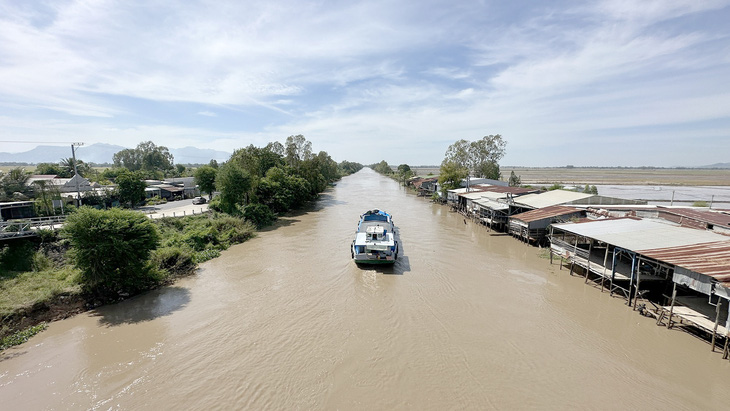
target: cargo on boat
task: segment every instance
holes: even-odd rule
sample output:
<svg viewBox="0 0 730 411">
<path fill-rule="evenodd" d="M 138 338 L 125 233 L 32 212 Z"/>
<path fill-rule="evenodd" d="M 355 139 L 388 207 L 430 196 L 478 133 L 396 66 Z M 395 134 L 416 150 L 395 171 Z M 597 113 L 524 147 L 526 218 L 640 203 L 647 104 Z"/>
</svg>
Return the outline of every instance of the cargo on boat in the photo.
<svg viewBox="0 0 730 411">
<path fill-rule="evenodd" d="M 357 264 L 394 264 L 398 255 L 398 242 L 396 239 L 396 232 L 391 215 L 381 210 L 376 209 L 368 211 L 360 216 L 355 239 L 352 243 L 351 250 L 352 257 Z"/>
</svg>

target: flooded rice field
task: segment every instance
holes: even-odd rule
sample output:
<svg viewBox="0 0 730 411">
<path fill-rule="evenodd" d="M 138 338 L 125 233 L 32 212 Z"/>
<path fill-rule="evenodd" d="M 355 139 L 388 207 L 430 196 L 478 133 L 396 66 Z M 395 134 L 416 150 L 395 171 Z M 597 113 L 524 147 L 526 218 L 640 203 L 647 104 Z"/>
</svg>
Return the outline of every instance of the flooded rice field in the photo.
<svg viewBox="0 0 730 411">
<path fill-rule="evenodd" d="M 650 204 L 667 206 L 671 205 L 678 206 L 691 206 L 699 202 L 704 202 L 708 206 L 712 205 L 712 208 L 730 209 L 730 186 L 677 186 L 655 185 L 597 185 L 599 194 L 605 196 L 629 199 L 638 199 L 645 200 Z"/>
<path fill-rule="evenodd" d="M 604 408 L 657 409 L 724 409 L 730 400 L 730 364 L 689 334 L 661 327 L 624 305 L 624 301 L 597 290 L 540 256 L 540 250 L 466 221 L 460 215 L 403 191 L 397 183 L 366 169 L 341 181 L 309 211 L 282 218 L 276 227 L 204 264 L 195 275 L 163 289 L 54 324 L 26 344 L 0 353 L 0 403 L 5 410 L 66 409 L 516 409 L 533 408 L 566 409 Z M 403 248 L 394 267 L 360 268 L 351 261 L 349 249 L 360 213 L 375 207 L 393 213 Z"/>
</svg>

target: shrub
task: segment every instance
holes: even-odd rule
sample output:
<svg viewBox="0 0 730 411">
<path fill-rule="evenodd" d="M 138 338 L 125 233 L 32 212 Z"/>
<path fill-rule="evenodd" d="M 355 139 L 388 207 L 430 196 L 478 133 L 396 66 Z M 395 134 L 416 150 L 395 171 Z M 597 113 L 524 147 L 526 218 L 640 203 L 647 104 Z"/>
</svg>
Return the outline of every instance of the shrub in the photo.
<svg viewBox="0 0 730 411">
<path fill-rule="evenodd" d="M 165 270 L 174 275 L 189 273 L 195 269 L 196 264 L 193 258 L 192 250 L 182 247 L 162 247 L 152 252 L 152 260 L 155 265 L 161 269 Z"/>
<path fill-rule="evenodd" d="M 157 246 L 159 239 L 157 227 L 145 216 L 137 212 L 118 209 L 98 210 L 83 206 L 74 214 L 69 216 L 61 234 L 71 242 L 71 256 L 82 273 L 81 282 L 84 290 L 102 298 L 114 297 L 118 294 L 136 293 L 158 284 L 161 279 L 161 273 L 150 264 L 150 254 Z"/>
<path fill-rule="evenodd" d="M 244 218 L 249 221 L 255 225 L 259 228 L 266 226 L 270 224 L 275 220 L 275 216 L 269 207 L 265 205 L 257 203 L 253 203 L 255 204 L 250 204 L 244 207 L 243 214 Z"/>
<path fill-rule="evenodd" d="M 18 239 L 9 241 L 5 244 L 0 246 L 0 273 L 8 271 L 15 271 L 19 272 L 32 270 L 33 258 L 35 254 L 35 250 L 31 241 L 27 239 Z"/>
</svg>

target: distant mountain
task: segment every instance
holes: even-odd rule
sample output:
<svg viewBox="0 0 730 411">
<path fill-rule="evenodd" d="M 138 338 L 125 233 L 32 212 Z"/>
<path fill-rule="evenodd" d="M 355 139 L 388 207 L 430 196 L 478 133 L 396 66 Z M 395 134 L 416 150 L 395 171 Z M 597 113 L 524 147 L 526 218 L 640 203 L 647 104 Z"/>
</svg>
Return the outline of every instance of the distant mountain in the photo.
<svg viewBox="0 0 730 411">
<path fill-rule="evenodd" d="M 725 169 L 730 169 L 730 163 L 717 163 L 713 164 L 699 167 L 700 168 L 706 168 Z"/>
<path fill-rule="evenodd" d="M 62 159 L 72 157 L 71 146 L 52 146 L 42 145 L 28 151 L 17 153 L 0 152 L 0 163 L 26 163 L 35 164 L 43 162 L 57 163 Z M 194 147 L 185 147 L 179 149 L 171 148 L 169 152 L 173 155 L 175 164 L 207 163 L 212 159 L 222 162 L 228 160 L 231 153 L 209 149 L 201 149 Z M 114 154 L 128 147 L 101 143 L 97 143 L 87 146 L 81 146 L 76 149 L 77 158 L 88 163 L 112 163 Z"/>
<path fill-rule="evenodd" d="M 174 162 L 177 164 L 208 164 L 212 158 L 219 162 L 228 161 L 232 153 L 210 149 L 201 149 L 189 146 L 177 149 L 173 148 L 169 149 L 174 158 Z"/>
</svg>

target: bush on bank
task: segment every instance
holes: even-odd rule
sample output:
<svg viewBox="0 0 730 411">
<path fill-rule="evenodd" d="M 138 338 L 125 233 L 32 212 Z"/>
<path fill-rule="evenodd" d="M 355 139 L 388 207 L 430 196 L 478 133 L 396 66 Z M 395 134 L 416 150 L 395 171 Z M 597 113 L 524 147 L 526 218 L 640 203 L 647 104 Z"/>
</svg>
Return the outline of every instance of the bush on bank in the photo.
<svg viewBox="0 0 730 411">
<path fill-rule="evenodd" d="M 142 272 L 149 275 L 141 279 L 139 273 L 132 273 L 126 278 L 89 281 L 89 274 L 76 267 L 79 256 L 72 248 L 71 238 L 60 239 L 54 232 L 45 233 L 39 237 L 9 241 L 0 246 L 0 338 L 10 335 L 18 330 L 22 337 L 12 337 L 7 341 L 22 341 L 28 334 L 20 326 L 22 317 L 32 317 L 35 313 L 47 311 L 61 300 L 92 301 L 94 306 L 100 302 L 117 300 L 172 281 L 176 277 L 192 273 L 198 264 L 215 257 L 232 245 L 246 241 L 255 235 L 255 226 L 242 218 L 216 213 L 178 218 L 165 218 L 157 220 L 150 220 L 140 214 L 129 211 L 123 211 L 130 219 L 118 216 L 116 211 L 107 215 L 111 211 L 94 210 L 94 216 L 86 216 L 87 211 L 82 207 L 78 219 L 98 233 L 104 230 L 107 234 L 114 228 L 122 232 L 120 236 L 102 235 L 92 237 L 105 244 L 88 246 L 83 255 L 100 265 L 102 260 L 122 268 L 102 273 L 102 277 L 127 274 L 130 266 L 143 268 Z M 159 241 L 154 249 L 150 250 L 144 263 L 123 260 L 118 254 L 98 257 L 100 253 L 116 253 L 124 249 L 124 255 L 130 256 L 129 249 L 120 242 L 125 241 L 125 234 L 139 232 L 140 228 L 125 226 L 122 221 L 142 224 L 142 232 L 156 230 Z M 93 240 L 90 236 L 82 235 L 82 242 Z M 102 287 L 91 292 L 95 284 Z M 68 235 L 75 231 L 63 231 Z"/>
</svg>

